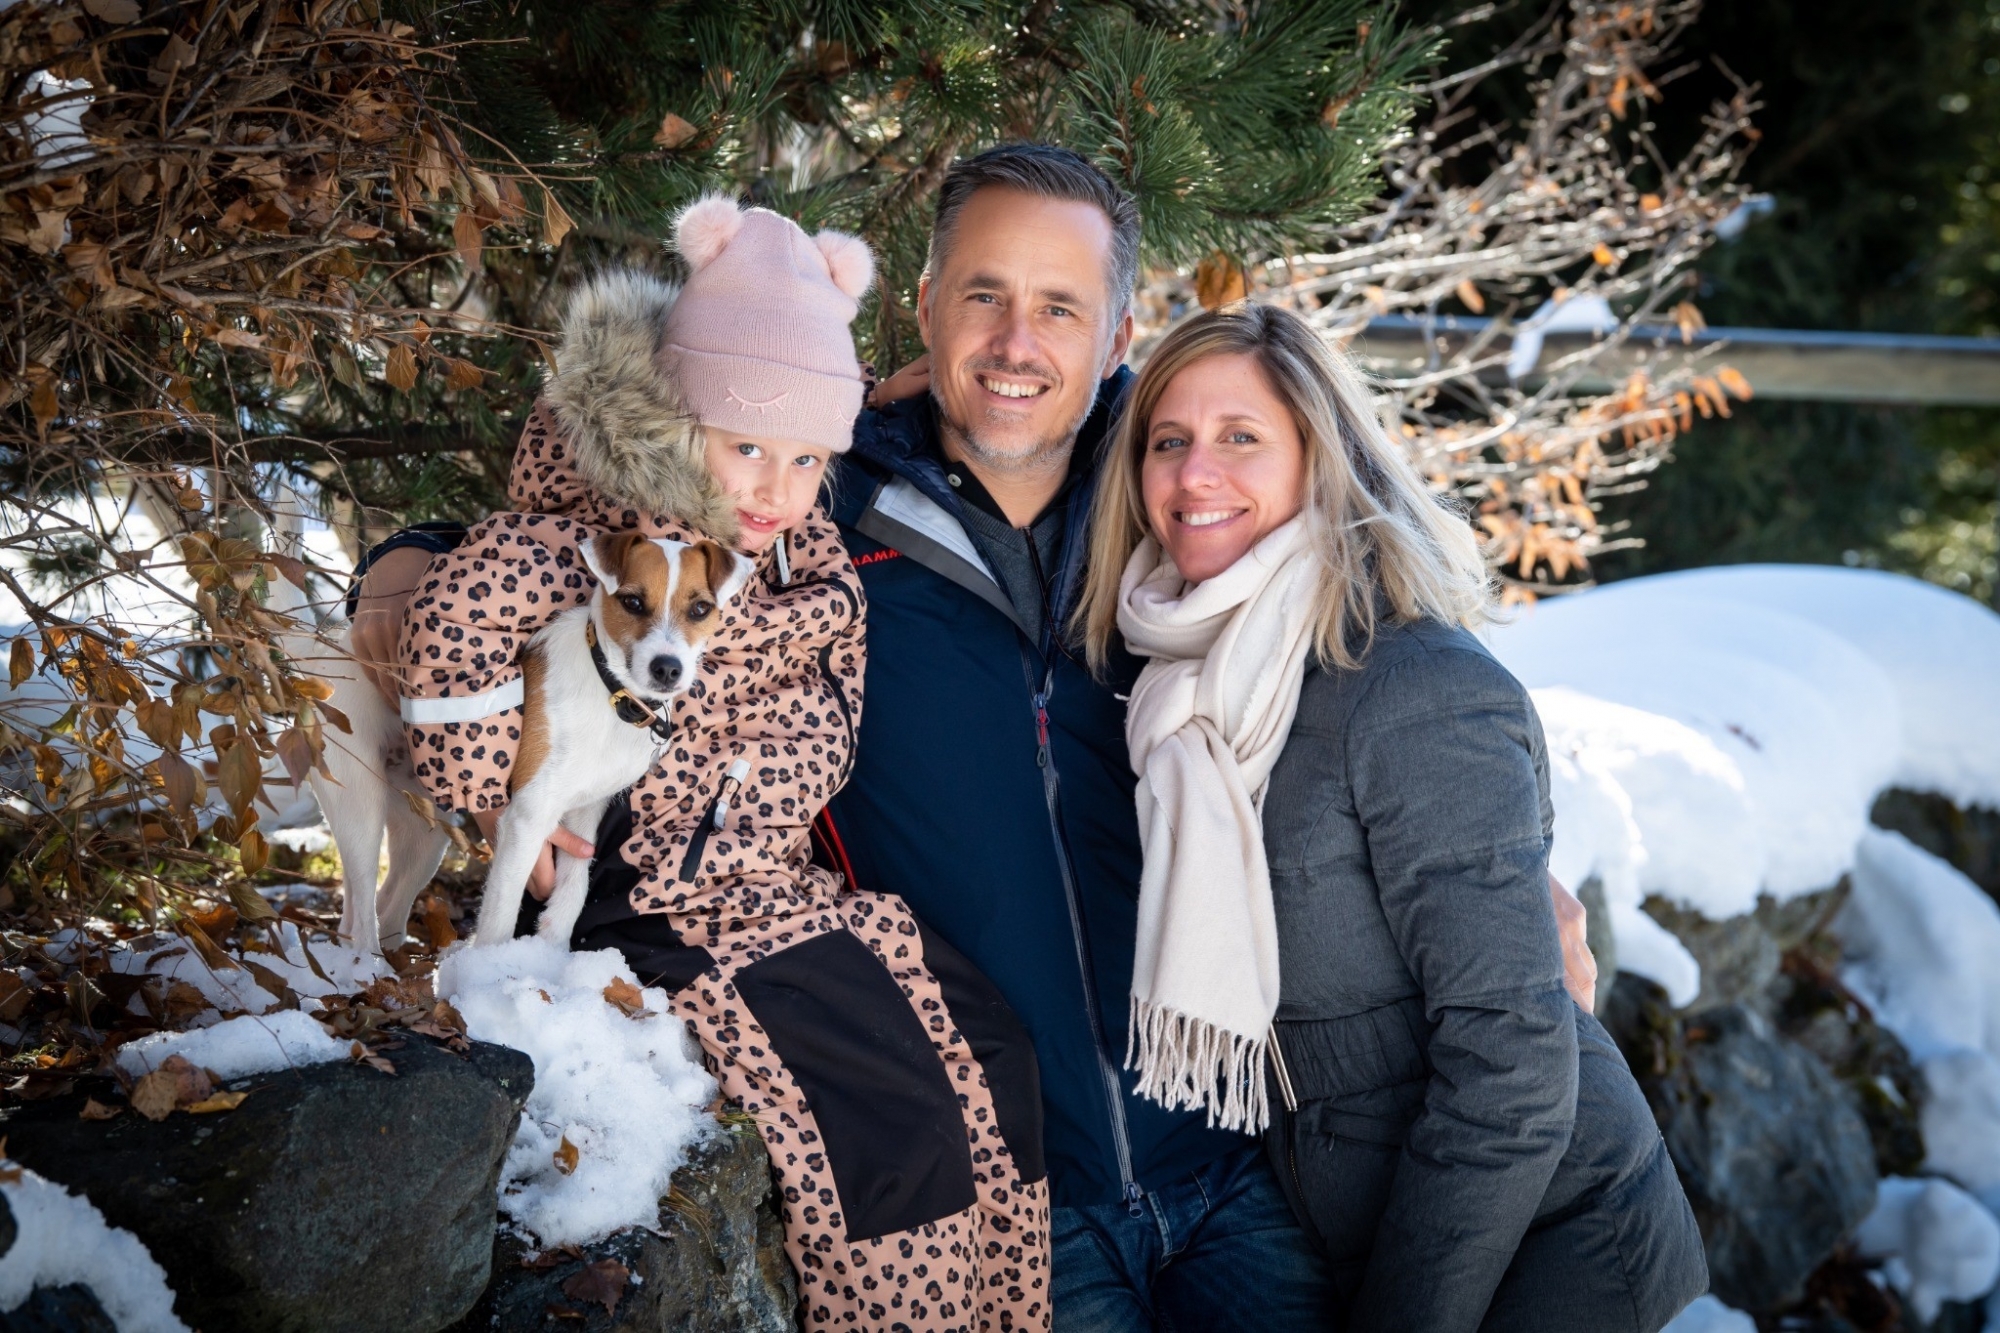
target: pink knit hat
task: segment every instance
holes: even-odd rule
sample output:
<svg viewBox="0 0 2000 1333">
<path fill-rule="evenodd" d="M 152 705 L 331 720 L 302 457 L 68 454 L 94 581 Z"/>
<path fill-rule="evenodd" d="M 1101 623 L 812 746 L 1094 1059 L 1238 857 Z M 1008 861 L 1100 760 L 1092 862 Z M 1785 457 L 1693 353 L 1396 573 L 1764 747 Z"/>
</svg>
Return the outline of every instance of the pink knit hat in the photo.
<svg viewBox="0 0 2000 1333">
<path fill-rule="evenodd" d="M 860 238 L 828 230 L 809 237 L 796 223 L 768 209 L 742 209 L 728 197 L 710 195 L 685 209 L 676 221 L 675 244 L 692 272 L 667 318 L 661 353 L 662 369 L 677 381 L 684 401 L 702 423 L 751 435 L 809 443 L 845 453 L 865 392 L 849 327 L 873 278 L 873 256 Z"/>
</svg>

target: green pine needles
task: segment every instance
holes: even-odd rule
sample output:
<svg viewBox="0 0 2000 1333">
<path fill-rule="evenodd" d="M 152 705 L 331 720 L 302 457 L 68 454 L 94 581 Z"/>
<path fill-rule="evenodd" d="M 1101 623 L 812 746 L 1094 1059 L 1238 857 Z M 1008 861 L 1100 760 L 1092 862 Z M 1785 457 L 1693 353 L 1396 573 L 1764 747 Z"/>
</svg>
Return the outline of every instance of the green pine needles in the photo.
<svg viewBox="0 0 2000 1333">
<path fill-rule="evenodd" d="M 1239 264 L 1279 254 L 1352 217 L 1379 189 L 1378 163 L 1410 113 L 1409 78 L 1436 54 L 1428 38 L 1400 29 L 1373 0 L 1266 0 L 1245 5 L 1193 3 L 994 6 L 946 3 L 559 3 L 521 0 L 517 4 L 434 8 L 416 18 L 455 54 L 461 121 L 490 142 L 466 144 L 498 170 L 526 168 L 550 184 L 588 238 L 614 244 L 664 235 L 668 212 L 706 189 L 733 187 L 808 224 L 857 229 L 876 246 L 884 282 L 863 338 L 886 365 L 915 351 L 912 305 L 936 188 L 953 158 L 1011 138 L 1059 141 L 1088 155 L 1139 198 L 1150 262 L 1187 265 L 1219 250 Z"/>
</svg>

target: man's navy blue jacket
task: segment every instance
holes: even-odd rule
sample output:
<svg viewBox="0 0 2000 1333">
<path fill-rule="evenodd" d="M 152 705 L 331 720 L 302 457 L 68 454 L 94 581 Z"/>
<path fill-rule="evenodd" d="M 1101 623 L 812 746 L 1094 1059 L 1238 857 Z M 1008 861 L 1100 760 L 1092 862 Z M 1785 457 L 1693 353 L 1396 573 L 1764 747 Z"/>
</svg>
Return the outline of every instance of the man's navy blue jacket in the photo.
<svg viewBox="0 0 2000 1333">
<path fill-rule="evenodd" d="M 868 659 L 855 769 L 828 812 L 857 887 L 900 895 L 929 927 L 970 958 L 998 987 L 1029 1031 L 1040 1063 L 1048 1170 L 1057 1207 L 1113 1203 L 1183 1175 L 1248 1141 L 1207 1127 L 1201 1113 L 1169 1112 L 1132 1094 L 1133 1075 L 1123 1069 L 1141 861 L 1133 776 L 1125 746 L 1123 701 L 1140 664 L 1121 650 L 1107 681 L 1096 681 L 1057 628 L 1076 604 L 1087 547 L 1085 532 L 1108 426 L 1132 375 L 1123 369 L 1104 383 L 1075 447 L 1092 457 L 1071 493 L 1061 560 L 1050 580 L 1051 625 L 1024 626 L 960 523 L 961 502 L 947 481 L 936 447 L 936 411 L 927 395 L 862 414 L 835 487 L 833 512 L 867 593 Z"/>
</svg>

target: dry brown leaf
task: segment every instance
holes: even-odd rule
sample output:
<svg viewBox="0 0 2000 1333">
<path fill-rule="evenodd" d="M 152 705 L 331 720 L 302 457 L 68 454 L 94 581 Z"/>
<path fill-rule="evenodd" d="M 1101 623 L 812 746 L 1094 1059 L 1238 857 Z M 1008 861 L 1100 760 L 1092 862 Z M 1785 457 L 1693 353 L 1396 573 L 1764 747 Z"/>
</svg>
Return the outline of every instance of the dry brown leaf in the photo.
<svg viewBox="0 0 2000 1333">
<path fill-rule="evenodd" d="M 398 343 L 391 347 L 385 364 L 385 378 L 390 385 L 401 392 L 408 392 L 416 386 L 418 375 L 415 353 L 408 344 Z"/>
<path fill-rule="evenodd" d="M 449 907 L 441 897 L 433 894 L 427 898 L 423 906 L 422 921 L 427 945 L 433 952 L 440 951 L 458 939 L 458 933 L 450 918 Z M 462 1019 L 458 1026 L 463 1030 Z"/>
<path fill-rule="evenodd" d="M 476 267 L 480 264 L 484 230 L 476 216 L 469 210 L 461 210 L 454 220 L 453 227 L 454 246 L 461 260 L 469 267 Z"/>
<path fill-rule="evenodd" d="M 543 239 L 550 246 L 560 246 L 565 238 L 574 228 L 574 223 L 552 192 L 544 192 Z"/>
<path fill-rule="evenodd" d="M 29 638 L 24 635 L 15 638 L 10 651 L 9 664 L 10 686 L 17 688 L 32 674 L 35 668 L 35 656 L 32 644 Z"/>
<path fill-rule="evenodd" d="M 237 841 L 237 847 L 242 868 L 247 875 L 256 875 L 268 862 L 270 848 L 261 834 L 253 828 L 244 831 Z M 246 892 L 263 906 L 263 912 L 275 917 L 275 913 L 264 900 L 246 885 Z M 243 910 L 244 919 L 249 920 L 263 919 L 262 915 Z M 239 898 L 239 911 L 242 911 L 242 902 Z"/>
<path fill-rule="evenodd" d="M 1247 294 L 1247 277 L 1241 265 L 1223 251 L 1217 250 L 1199 264 L 1196 271 L 1196 298 L 1204 309 L 1212 310 L 1224 305 L 1244 299 Z"/>
<path fill-rule="evenodd" d="M 449 389 L 462 392 L 476 389 L 483 383 L 484 373 L 481 368 L 469 361 L 459 358 L 446 358 L 446 384 Z"/>
<path fill-rule="evenodd" d="M 249 1094 L 249 1090 L 217 1092 L 199 1101 L 188 1104 L 183 1109 L 192 1114 L 205 1114 L 233 1110 L 240 1106 Z"/>
<path fill-rule="evenodd" d="M 302 785 L 314 766 L 314 750 L 311 738 L 304 729 L 294 725 L 279 735 L 273 744 L 277 755 L 295 786 Z"/>
<path fill-rule="evenodd" d="M 1716 378 L 1723 387 L 1740 399 L 1749 401 L 1753 396 L 1753 386 L 1738 370 L 1731 366 L 1723 366 L 1716 371 Z"/>
<path fill-rule="evenodd" d="M 124 1108 L 104 1104 L 88 1097 L 84 1106 L 79 1113 L 79 1118 L 86 1121 L 106 1121 L 114 1118 L 123 1113 Z"/>
<path fill-rule="evenodd" d="M 605 1258 L 587 1265 L 564 1281 L 562 1290 L 570 1299 L 590 1304 L 601 1304 L 608 1318 L 613 1317 L 630 1278 L 630 1270 L 614 1258 Z"/>
<path fill-rule="evenodd" d="M 572 1174 L 577 1168 L 580 1158 L 579 1150 L 565 1135 L 552 1156 L 553 1163 L 560 1174 L 566 1176 Z"/>
<path fill-rule="evenodd" d="M 218 786 L 238 820 L 242 820 L 262 787 L 262 771 L 254 747 L 247 741 L 240 741 L 225 752 L 218 761 Z"/>
<path fill-rule="evenodd" d="M 1462 304 L 1476 314 L 1483 313 L 1485 306 L 1484 298 L 1476 284 L 1469 279 L 1459 281 L 1455 289 L 1455 293 Z"/>
<path fill-rule="evenodd" d="M 164 791 L 171 808 L 179 817 L 186 818 L 201 797 L 199 775 L 192 765 L 177 755 L 164 752 L 153 761 L 152 767 L 161 778 Z"/>
<path fill-rule="evenodd" d="M 135 0 L 83 0 L 83 9 L 91 16 L 109 24 L 126 25 L 138 22 L 141 16 L 141 9 Z"/>
<path fill-rule="evenodd" d="M 642 989 L 621 977 L 615 977 L 602 991 L 604 999 L 631 1018 L 650 1016 L 650 1011 L 646 1010 Z"/>
<path fill-rule="evenodd" d="M 1602 242 L 1597 242 L 1592 251 L 1593 262 L 1602 267 L 1609 268 L 1617 267 L 1618 261 L 1614 253 Z"/>
<path fill-rule="evenodd" d="M 679 115 L 669 111 L 664 116 L 657 132 L 653 137 L 653 142 L 671 151 L 678 150 L 696 138 L 700 132 L 696 126 Z"/>
</svg>

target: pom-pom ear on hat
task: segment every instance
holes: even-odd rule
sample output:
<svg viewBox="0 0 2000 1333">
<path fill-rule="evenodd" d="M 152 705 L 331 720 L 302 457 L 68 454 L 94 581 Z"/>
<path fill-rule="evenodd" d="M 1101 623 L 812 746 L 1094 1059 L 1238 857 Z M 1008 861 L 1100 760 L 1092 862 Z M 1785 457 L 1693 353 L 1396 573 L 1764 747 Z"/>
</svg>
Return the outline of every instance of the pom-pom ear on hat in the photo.
<svg viewBox="0 0 2000 1333">
<path fill-rule="evenodd" d="M 704 197 L 681 212 L 675 223 L 675 246 L 693 271 L 698 271 L 714 261 L 742 228 L 744 214 L 732 198 L 718 194 Z"/>
<path fill-rule="evenodd" d="M 872 285 L 874 270 L 872 254 L 866 243 L 854 235 L 823 229 L 812 239 L 826 260 L 834 284 L 845 294 L 858 301 Z"/>
</svg>

